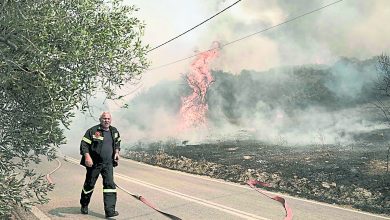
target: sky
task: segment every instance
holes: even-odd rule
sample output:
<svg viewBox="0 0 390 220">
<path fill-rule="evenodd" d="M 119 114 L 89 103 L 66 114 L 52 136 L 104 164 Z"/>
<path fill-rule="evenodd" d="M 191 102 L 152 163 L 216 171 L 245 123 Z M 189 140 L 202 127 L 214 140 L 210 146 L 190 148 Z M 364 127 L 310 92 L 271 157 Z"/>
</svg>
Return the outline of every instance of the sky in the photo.
<svg viewBox="0 0 390 220">
<path fill-rule="evenodd" d="M 363 0 L 346 0 L 292 22 L 240 41 L 223 48 L 220 58 L 214 63 L 214 68 L 238 74 L 243 69 L 264 70 L 282 65 L 298 65 L 310 63 L 330 63 L 342 56 L 352 56 L 362 59 L 380 54 L 390 48 L 390 28 L 386 28 L 387 22 L 390 18 L 390 2 L 386 0 L 367 1 Z M 335 0 L 297 0 L 293 1 L 283 0 L 243 0 L 234 6 L 196 29 L 160 48 L 150 53 L 149 57 L 153 68 L 193 55 L 195 51 L 203 51 L 209 49 L 213 41 L 217 41 L 223 44 L 236 40 L 287 20 L 333 2 Z M 140 8 L 139 18 L 146 23 L 144 42 L 153 47 L 183 32 L 235 2 L 237 0 L 217 0 L 211 1 L 189 0 L 184 1 L 172 0 L 156 1 L 149 0 L 127 1 Z M 180 73 L 187 72 L 190 60 L 186 60 L 173 65 L 148 72 L 144 75 L 144 84 L 150 84 L 168 78 L 177 78 Z"/>
<path fill-rule="evenodd" d="M 331 65 L 341 57 L 355 57 L 359 59 L 366 59 L 384 53 L 390 54 L 390 29 L 387 24 L 390 19 L 390 0 L 345 0 L 294 21 L 239 41 L 222 48 L 219 56 L 212 64 L 212 69 L 238 74 L 243 70 L 265 71 L 269 69 L 284 66 L 311 64 L 324 64 Z M 198 52 L 206 50 L 216 41 L 223 45 L 278 24 L 295 17 L 336 1 L 337 0 L 243 0 L 236 5 L 192 31 L 173 41 L 149 53 L 148 57 L 153 68 L 194 55 Z M 134 14 L 146 24 L 143 42 L 152 48 L 172 38 L 205 20 L 235 2 L 237 0 L 215 0 L 211 1 L 191 0 L 125 0 L 126 4 L 136 5 L 140 10 Z M 147 90 L 163 80 L 176 80 L 189 71 L 191 58 L 165 67 L 158 68 L 145 72 L 139 84 L 135 86 L 126 86 L 122 94 L 131 94 L 126 97 L 126 101 L 131 100 L 138 92 Z M 97 122 L 91 117 L 77 113 L 70 131 L 65 132 L 70 146 L 77 145 L 84 131 Z M 113 123 L 118 127 L 127 127 L 126 122 L 114 117 L 124 114 L 125 109 L 120 108 L 121 103 L 107 101 L 103 103 L 101 98 L 94 101 L 96 107 L 93 114 L 97 117 L 101 110 L 110 110 L 113 115 Z"/>
</svg>

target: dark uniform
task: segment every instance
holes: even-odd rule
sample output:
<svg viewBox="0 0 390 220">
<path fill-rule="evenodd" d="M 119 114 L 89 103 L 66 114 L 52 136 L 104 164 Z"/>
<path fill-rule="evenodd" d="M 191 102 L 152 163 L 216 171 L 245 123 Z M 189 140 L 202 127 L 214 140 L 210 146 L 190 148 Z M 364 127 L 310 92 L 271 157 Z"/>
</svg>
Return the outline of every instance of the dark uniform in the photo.
<svg viewBox="0 0 390 220">
<path fill-rule="evenodd" d="M 110 126 L 108 132 L 102 129 L 101 125 L 96 125 L 87 130 L 80 144 L 80 153 L 82 157 L 80 164 L 86 167 L 87 171 L 85 180 L 81 194 L 80 203 L 82 207 L 88 206 L 94 189 L 95 184 L 98 178 L 99 174 L 101 174 L 103 179 L 103 192 L 105 213 L 107 214 L 115 212 L 116 199 L 117 199 L 115 184 L 113 178 L 113 167 L 118 165 L 114 159 L 115 151 L 116 149 L 120 150 L 120 136 L 118 130 L 114 127 Z M 85 153 L 89 153 L 93 162 L 93 167 L 87 167 L 85 163 Z"/>
</svg>

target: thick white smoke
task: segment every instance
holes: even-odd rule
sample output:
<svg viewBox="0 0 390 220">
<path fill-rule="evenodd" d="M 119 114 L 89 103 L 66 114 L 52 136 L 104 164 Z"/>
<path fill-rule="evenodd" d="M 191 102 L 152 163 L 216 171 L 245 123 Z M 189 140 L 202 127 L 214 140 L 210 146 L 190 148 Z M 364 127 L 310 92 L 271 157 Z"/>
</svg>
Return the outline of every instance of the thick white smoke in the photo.
<svg viewBox="0 0 390 220">
<path fill-rule="evenodd" d="M 283 82 L 287 78 L 282 74 L 276 74 L 267 70 L 281 66 L 320 64 L 337 68 L 332 71 L 334 80 L 324 84 L 328 90 L 342 98 L 359 99 L 358 94 L 376 77 L 374 69 L 359 71 L 349 66 L 333 65 L 342 57 L 354 57 L 364 60 L 380 54 L 390 52 L 390 28 L 385 28 L 390 17 L 390 2 L 386 0 L 367 1 L 363 0 L 344 1 L 290 23 L 222 48 L 220 57 L 212 65 L 213 69 L 237 75 L 244 70 L 251 70 L 275 75 L 275 81 Z M 330 111 L 324 107 L 313 106 L 300 110 L 283 109 L 260 100 L 256 104 L 256 113 L 246 110 L 245 106 L 235 110 L 240 116 L 240 121 L 234 120 L 221 111 L 220 118 L 210 125 L 212 130 L 206 131 L 194 131 L 181 138 L 196 139 L 219 137 L 232 137 L 232 133 L 245 136 L 251 135 L 270 141 L 290 144 L 305 143 L 328 143 L 349 142 L 351 138 L 350 133 L 379 128 L 382 124 L 371 124 L 370 120 L 365 120 L 367 112 L 356 106 L 337 111 Z M 181 136 L 171 126 L 177 123 L 177 113 L 179 108 L 180 98 L 183 93 L 180 77 L 189 70 L 191 59 L 151 71 L 143 75 L 142 88 L 127 98 L 126 103 L 130 104 L 128 109 L 119 108 L 123 103 L 97 101 L 93 104 L 99 107 L 94 113 L 97 118 L 101 110 L 109 110 L 113 112 L 114 124 L 123 134 L 125 144 L 140 139 L 157 139 Z M 213 41 L 219 41 L 222 45 L 304 13 L 334 1 L 322 0 L 313 1 L 303 0 L 294 1 L 282 0 L 269 1 L 263 0 L 247 0 L 240 3 L 193 31 L 149 54 L 153 66 L 159 66 L 194 54 L 194 50 L 206 50 Z M 144 42 L 154 46 L 184 31 L 234 2 L 225 0 L 221 1 L 167 0 L 162 4 L 158 1 L 139 1 L 128 1 L 140 7 L 139 16 L 147 25 Z M 70 131 L 66 132 L 70 147 L 78 149 L 79 140 L 85 130 L 96 122 L 78 114 Z M 144 104 L 131 104 L 138 91 L 147 92 L 151 91 L 147 97 L 143 96 Z M 242 100 L 246 97 L 242 94 L 231 94 L 231 98 Z M 163 86 L 158 83 L 163 80 L 170 80 Z M 219 104 L 223 105 L 226 101 L 222 99 Z"/>
</svg>

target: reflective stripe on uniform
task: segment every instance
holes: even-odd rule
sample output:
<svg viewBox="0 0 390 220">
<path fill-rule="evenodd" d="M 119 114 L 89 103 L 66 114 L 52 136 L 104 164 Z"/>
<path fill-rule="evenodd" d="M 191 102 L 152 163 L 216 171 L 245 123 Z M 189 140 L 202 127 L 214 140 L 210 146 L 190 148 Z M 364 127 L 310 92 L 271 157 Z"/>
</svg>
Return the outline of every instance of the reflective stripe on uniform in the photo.
<svg viewBox="0 0 390 220">
<path fill-rule="evenodd" d="M 103 189 L 103 193 L 116 193 L 116 189 Z"/>
<path fill-rule="evenodd" d="M 115 133 L 114 136 L 114 138 L 118 138 L 118 133 Z"/>
<path fill-rule="evenodd" d="M 84 193 L 85 194 L 91 193 L 94 189 L 92 189 L 88 191 L 87 191 L 83 188 L 82 190 Z"/>
<path fill-rule="evenodd" d="M 93 135 L 93 138 L 96 139 L 100 140 L 104 140 L 104 137 L 102 136 L 97 136 Z"/>
<path fill-rule="evenodd" d="M 85 137 L 83 137 L 82 140 L 87 143 L 90 144 L 92 143 L 92 141 Z"/>
</svg>

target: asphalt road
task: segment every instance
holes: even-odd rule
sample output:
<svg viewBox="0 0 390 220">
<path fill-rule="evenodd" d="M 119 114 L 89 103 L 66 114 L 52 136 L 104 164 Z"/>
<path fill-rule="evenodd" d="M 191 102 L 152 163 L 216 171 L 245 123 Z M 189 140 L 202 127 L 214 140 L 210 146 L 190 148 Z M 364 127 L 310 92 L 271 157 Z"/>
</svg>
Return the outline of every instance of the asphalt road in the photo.
<svg viewBox="0 0 390 220">
<path fill-rule="evenodd" d="M 161 210 L 183 219 L 221 219 L 225 220 L 232 219 L 284 219 L 285 211 L 281 204 L 264 196 L 247 186 L 236 184 L 201 176 L 193 175 L 152 166 L 121 158 L 120 165 L 114 170 L 116 184 L 127 191 L 133 194 L 141 195 Z M 67 161 L 61 158 L 57 161 L 44 162 L 36 169 L 44 174 L 49 173 L 59 167 L 54 173 L 50 175 L 55 185 L 55 190 L 49 193 L 50 200 L 48 204 L 37 206 L 32 212 L 40 219 L 105 219 L 104 214 L 102 192 L 102 180 L 100 176 L 95 188 L 90 206 L 89 215 L 81 215 L 79 201 L 80 194 L 86 170 L 78 164 L 78 159 L 68 157 Z M 359 220 L 370 219 L 390 219 L 390 217 L 386 217 L 330 205 L 278 194 L 286 199 L 293 212 L 293 219 L 327 219 Z M 169 219 L 128 194 L 124 190 L 118 189 L 117 211 L 121 214 L 114 219 Z M 274 193 L 269 192 L 274 197 Z"/>
</svg>

